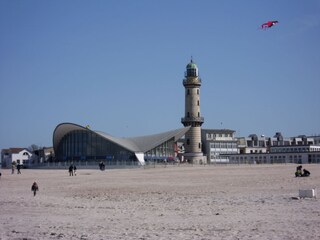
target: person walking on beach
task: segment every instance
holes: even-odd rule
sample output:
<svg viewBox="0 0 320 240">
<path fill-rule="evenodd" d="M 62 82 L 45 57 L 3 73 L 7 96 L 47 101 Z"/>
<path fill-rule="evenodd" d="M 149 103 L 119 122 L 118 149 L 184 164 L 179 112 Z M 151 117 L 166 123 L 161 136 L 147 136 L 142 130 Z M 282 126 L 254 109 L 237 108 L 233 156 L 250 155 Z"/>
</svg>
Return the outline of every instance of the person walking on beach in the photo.
<svg viewBox="0 0 320 240">
<path fill-rule="evenodd" d="M 101 171 L 104 171 L 105 169 L 105 165 L 102 161 L 99 163 L 99 167 Z"/>
<path fill-rule="evenodd" d="M 69 167 L 69 176 L 73 176 L 73 166 L 72 163 Z"/>
<path fill-rule="evenodd" d="M 12 169 L 11 167 L 12 172 L 10 173 L 14 174 L 15 169 L 14 171 L 15 167 L 15 166 L 16 165 L 12 164 Z"/>
<path fill-rule="evenodd" d="M 74 164 L 73 169 L 74 174 L 76 177 L 76 172 L 77 168 Z"/>
<path fill-rule="evenodd" d="M 39 191 L 39 188 L 37 183 L 35 182 L 34 182 L 31 188 L 31 192 L 32 190 L 35 197 L 36 196 L 36 192 Z"/>
<path fill-rule="evenodd" d="M 19 163 L 17 166 L 17 174 L 21 174 L 21 170 L 20 172 L 21 168 L 21 165 Z"/>
</svg>

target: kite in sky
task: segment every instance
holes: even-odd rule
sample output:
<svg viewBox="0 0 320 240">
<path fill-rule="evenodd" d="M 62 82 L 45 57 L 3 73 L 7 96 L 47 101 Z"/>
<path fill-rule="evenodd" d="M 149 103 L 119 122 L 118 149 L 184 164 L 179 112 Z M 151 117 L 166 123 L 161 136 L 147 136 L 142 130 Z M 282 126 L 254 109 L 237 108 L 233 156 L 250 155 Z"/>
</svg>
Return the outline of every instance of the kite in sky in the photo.
<svg viewBox="0 0 320 240">
<path fill-rule="evenodd" d="M 277 22 L 279 21 L 269 21 L 267 22 L 262 24 L 261 27 L 263 29 L 271 28 L 273 26 L 279 23 Z"/>
</svg>

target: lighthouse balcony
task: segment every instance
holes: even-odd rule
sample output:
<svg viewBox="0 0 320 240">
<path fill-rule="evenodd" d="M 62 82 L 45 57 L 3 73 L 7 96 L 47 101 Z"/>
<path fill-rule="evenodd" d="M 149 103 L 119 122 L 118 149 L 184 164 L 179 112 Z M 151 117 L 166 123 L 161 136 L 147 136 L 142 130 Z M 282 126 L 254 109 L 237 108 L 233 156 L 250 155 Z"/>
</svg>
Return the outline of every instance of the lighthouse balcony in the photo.
<svg viewBox="0 0 320 240">
<path fill-rule="evenodd" d="M 188 123 L 196 123 L 194 122 L 202 124 L 204 121 L 204 117 L 183 117 L 185 118 L 181 118 L 181 123 L 185 124 Z"/>
<path fill-rule="evenodd" d="M 183 85 L 185 86 L 190 85 L 201 86 L 201 79 L 199 78 L 185 78 L 187 79 L 183 79 Z"/>
</svg>

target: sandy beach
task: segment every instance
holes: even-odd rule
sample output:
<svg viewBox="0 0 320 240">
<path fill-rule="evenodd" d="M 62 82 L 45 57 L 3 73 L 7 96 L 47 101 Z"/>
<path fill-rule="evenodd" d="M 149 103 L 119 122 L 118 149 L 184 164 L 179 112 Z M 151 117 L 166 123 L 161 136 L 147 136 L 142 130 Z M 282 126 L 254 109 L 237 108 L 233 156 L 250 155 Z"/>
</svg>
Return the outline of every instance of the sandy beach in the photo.
<svg viewBox="0 0 320 240">
<path fill-rule="evenodd" d="M 317 189 L 319 199 L 320 175 L 320 165 L 304 165 L 311 173 L 311 177 L 301 178 L 294 178 L 295 164 L 281 165 L 202 166 L 177 166 L 131 169 L 116 169 L 103 171 L 88 169 L 77 169 L 77 176 L 70 177 L 67 170 L 42 170 L 22 169 L 22 174 L 11 174 L 11 169 L 1 169 L 2 176 L 0 182 L 0 239 L 138 239 L 142 240 L 153 239 L 202 239 L 291 239 L 320 239 L 320 201 L 316 198 L 293 199 L 299 196 L 299 189 Z M 31 185 L 36 180 L 40 189 L 35 198 L 31 190 Z"/>
</svg>

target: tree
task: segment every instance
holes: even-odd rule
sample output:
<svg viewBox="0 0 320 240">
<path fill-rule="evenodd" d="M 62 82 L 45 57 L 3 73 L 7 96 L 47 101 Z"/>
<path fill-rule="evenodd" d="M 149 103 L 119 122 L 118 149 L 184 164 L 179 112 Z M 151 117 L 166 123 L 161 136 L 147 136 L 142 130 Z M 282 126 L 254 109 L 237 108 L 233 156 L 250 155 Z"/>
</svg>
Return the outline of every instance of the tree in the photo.
<svg viewBox="0 0 320 240">
<path fill-rule="evenodd" d="M 39 145 L 33 144 L 32 145 L 28 147 L 28 150 L 31 152 L 35 152 L 35 151 L 40 149 L 40 147 L 38 146 Z"/>
</svg>

